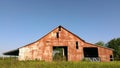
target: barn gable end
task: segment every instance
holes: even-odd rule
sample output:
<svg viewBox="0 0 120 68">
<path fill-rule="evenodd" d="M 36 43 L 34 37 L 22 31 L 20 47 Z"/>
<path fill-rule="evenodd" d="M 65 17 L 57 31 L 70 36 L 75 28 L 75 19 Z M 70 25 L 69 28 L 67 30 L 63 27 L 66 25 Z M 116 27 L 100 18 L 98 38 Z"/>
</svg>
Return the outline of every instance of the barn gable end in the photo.
<svg viewBox="0 0 120 68">
<path fill-rule="evenodd" d="M 52 61 L 56 58 L 54 58 L 58 52 L 60 54 L 59 52 L 61 51 L 61 54 L 63 57 L 60 58 L 66 58 L 63 60 L 72 61 L 79 61 L 84 59 L 82 58 L 89 57 L 95 57 L 100 58 L 101 61 L 110 61 L 110 55 L 114 56 L 113 55 L 112 50 L 109 48 L 97 46 L 93 44 L 88 43 L 83 40 L 79 37 L 66 29 L 64 27 L 60 26 L 58 26 L 58 27 L 54 29 L 50 32 L 38 40 L 34 42 L 19 48 L 19 60 L 37 60 L 35 59 L 39 60 Z M 57 49 L 60 50 L 60 51 L 55 50 Z M 92 52 L 89 52 L 90 51 Z M 97 52 L 94 52 L 95 51 Z"/>
</svg>

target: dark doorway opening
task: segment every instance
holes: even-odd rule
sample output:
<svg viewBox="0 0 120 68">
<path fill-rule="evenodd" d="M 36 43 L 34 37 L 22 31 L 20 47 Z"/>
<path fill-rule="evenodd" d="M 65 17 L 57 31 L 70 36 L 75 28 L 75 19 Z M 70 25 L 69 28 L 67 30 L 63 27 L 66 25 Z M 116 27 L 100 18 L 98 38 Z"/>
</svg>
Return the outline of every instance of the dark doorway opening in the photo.
<svg viewBox="0 0 120 68">
<path fill-rule="evenodd" d="M 53 54 L 52 52 L 53 57 L 53 61 L 67 61 L 68 59 L 68 51 L 67 46 L 53 46 Z"/>
<path fill-rule="evenodd" d="M 84 57 L 98 57 L 98 48 L 94 48 L 86 47 L 83 49 L 84 53 Z"/>
<path fill-rule="evenodd" d="M 3 55 L 15 56 L 19 56 L 19 49 L 14 49 L 16 50 L 13 50 L 3 53 Z"/>
<path fill-rule="evenodd" d="M 110 55 L 110 61 L 113 61 L 113 57 L 114 56 Z"/>
</svg>

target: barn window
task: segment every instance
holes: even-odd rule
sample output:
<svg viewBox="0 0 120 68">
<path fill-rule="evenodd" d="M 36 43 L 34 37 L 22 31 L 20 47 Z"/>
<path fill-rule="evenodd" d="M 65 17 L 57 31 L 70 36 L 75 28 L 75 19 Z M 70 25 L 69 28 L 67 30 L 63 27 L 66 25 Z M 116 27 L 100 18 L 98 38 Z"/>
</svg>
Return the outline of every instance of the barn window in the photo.
<svg viewBox="0 0 120 68">
<path fill-rule="evenodd" d="M 80 48 L 78 46 L 78 41 L 76 41 L 76 49 Z"/>
<path fill-rule="evenodd" d="M 61 26 L 57 27 L 60 29 L 57 30 L 61 31 Z"/>
<path fill-rule="evenodd" d="M 56 35 L 57 38 L 59 38 L 59 32 L 57 32 Z"/>
</svg>

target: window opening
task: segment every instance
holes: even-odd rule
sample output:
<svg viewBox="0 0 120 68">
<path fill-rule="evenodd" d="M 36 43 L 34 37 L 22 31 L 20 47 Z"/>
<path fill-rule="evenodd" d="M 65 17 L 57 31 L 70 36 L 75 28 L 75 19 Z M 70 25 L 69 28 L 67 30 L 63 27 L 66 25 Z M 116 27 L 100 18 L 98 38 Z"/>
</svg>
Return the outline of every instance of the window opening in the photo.
<svg viewBox="0 0 120 68">
<path fill-rule="evenodd" d="M 76 49 L 80 48 L 78 46 L 78 41 L 76 41 Z"/>
<path fill-rule="evenodd" d="M 56 35 L 57 38 L 59 38 L 59 32 L 57 32 Z"/>
</svg>

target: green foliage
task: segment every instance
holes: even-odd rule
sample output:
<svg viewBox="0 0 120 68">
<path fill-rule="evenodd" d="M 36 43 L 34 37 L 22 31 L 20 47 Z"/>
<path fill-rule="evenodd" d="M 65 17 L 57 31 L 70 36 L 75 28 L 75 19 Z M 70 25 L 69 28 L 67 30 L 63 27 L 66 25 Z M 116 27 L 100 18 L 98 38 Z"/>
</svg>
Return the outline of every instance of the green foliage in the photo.
<svg viewBox="0 0 120 68">
<path fill-rule="evenodd" d="M 82 61 L 89 62 L 91 61 L 87 58 L 83 58 L 85 59 L 82 59 Z"/>
<path fill-rule="evenodd" d="M 64 55 L 63 57 L 61 53 L 58 53 L 56 54 L 55 55 L 53 58 L 54 61 L 64 61 L 65 59 Z"/>
<path fill-rule="evenodd" d="M 114 49 L 114 59 L 116 60 L 120 60 L 120 38 L 115 38 L 111 40 L 107 43 L 107 47 Z"/>
<path fill-rule="evenodd" d="M 102 41 L 98 41 L 100 42 L 95 43 L 96 45 L 101 46 L 105 46 L 105 43 Z"/>
<path fill-rule="evenodd" d="M 62 48 L 56 47 L 58 48 L 54 48 L 55 51 L 59 51 L 59 53 L 57 53 L 53 56 L 53 60 L 56 61 L 66 61 L 67 58 L 64 56 L 63 57 L 63 52 Z"/>
<path fill-rule="evenodd" d="M 66 61 L 62 62 L 51 62 L 37 61 L 24 61 L 10 60 L 0 60 L 0 68 L 119 68 L 120 66 L 120 62 L 83 62 L 85 61 L 81 62 L 64 62 Z"/>
</svg>

